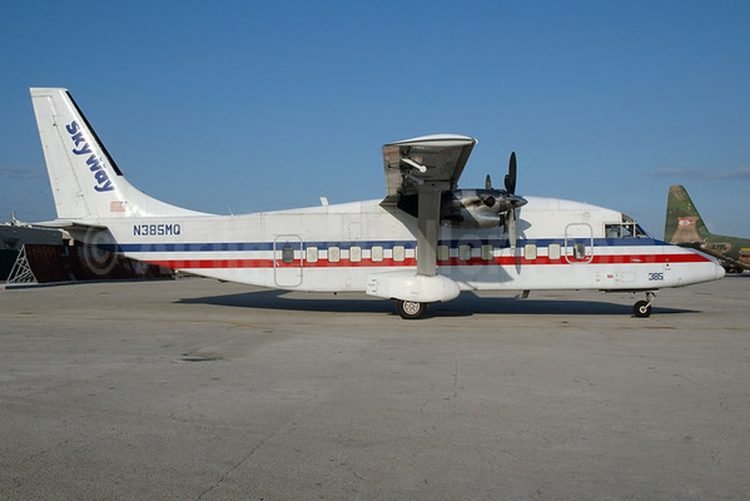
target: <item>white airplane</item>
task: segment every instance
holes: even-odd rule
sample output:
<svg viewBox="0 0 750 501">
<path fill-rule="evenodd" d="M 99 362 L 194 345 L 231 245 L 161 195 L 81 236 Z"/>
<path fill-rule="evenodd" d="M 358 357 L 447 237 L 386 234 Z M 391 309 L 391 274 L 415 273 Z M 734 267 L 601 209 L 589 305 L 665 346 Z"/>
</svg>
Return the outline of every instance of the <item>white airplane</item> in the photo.
<svg viewBox="0 0 750 501">
<path fill-rule="evenodd" d="M 512 290 L 519 291 L 592 289 L 646 294 L 634 306 L 635 317 L 650 316 L 655 290 L 712 281 L 724 277 L 724 270 L 714 258 L 691 249 L 671 245 L 648 236 L 633 219 L 620 212 L 588 204 L 550 198 L 516 196 L 516 160 L 512 153 L 504 190 L 492 188 L 489 175 L 484 189 L 459 190 L 456 185 L 477 140 L 461 135 L 432 135 L 386 144 L 383 149 L 387 194 L 383 199 L 322 206 L 242 215 L 215 215 L 185 209 L 154 199 L 135 188 L 125 178 L 66 89 L 57 88 L 31 88 L 31 95 L 58 216 L 50 225 L 68 230 L 75 238 L 135 259 L 212 278 L 270 288 L 322 292 L 365 291 L 368 295 L 395 300 L 398 313 L 408 320 L 422 317 L 429 303 L 451 301 L 463 290 Z"/>
</svg>

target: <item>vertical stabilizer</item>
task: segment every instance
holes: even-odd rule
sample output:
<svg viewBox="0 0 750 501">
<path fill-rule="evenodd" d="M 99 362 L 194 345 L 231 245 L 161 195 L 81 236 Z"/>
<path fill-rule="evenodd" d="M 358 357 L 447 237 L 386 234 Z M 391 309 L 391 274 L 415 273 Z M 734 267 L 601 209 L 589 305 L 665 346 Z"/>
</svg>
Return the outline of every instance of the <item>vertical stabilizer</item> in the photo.
<svg viewBox="0 0 750 501">
<path fill-rule="evenodd" d="M 710 234 L 699 213 L 692 201 L 686 189 L 681 185 L 674 185 L 669 188 L 667 209 L 666 216 L 664 240 L 671 243 L 686 243 L 701 242 L 710 235 Z"/>
<path fill-rule="evenodd" d="M 157 200 L 143 193 L 128 183 L 68 91 L 61 88 L 32 88 L 30 91 L 58 218 L 81 220 L 113 217 L 148 216 L 196 215 L 200 213 L 177 207 Z"/>
</svg>

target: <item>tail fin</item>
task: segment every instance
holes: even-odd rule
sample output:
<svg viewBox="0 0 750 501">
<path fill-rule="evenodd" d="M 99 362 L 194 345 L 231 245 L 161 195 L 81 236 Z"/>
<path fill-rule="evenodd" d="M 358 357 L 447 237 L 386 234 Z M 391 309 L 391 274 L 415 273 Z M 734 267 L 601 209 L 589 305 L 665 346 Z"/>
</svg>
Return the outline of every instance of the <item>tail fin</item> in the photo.
<svg viewBox="0 0 750 501">
<path fill-rule="evenodd" d="M 110 217 L 196 215 L 200 213 L 181 208 L 156 200 L 133 187 L 126 179 L 67 90 L 60 88 L 31 88 L 30 92 L 55 203 L 58 218 L 82 220 Z"/>
<path fill-rule="evenodd" d="M 669 188 L 668 200 L 666 216 L 664 240 L 671 243 L 686 243 L 701 242 L 711 234 L 708 230 L 684 186 L 680 185 L 674 185 Z"/>
</svg>

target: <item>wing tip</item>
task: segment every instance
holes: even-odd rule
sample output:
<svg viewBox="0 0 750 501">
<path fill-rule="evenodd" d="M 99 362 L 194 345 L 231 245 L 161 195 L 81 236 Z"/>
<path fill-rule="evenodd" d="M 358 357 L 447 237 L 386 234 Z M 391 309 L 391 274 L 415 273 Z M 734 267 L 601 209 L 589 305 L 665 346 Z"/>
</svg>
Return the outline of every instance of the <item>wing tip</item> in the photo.
<svg viewBox="0 0 750 501">
<path fill-rule="evenodd" d="M 471 144 L 475 144 L 479 141 L 477 139 L 469 136 L 456 134 L 431 134 L 387 143 L 385 146 L 398 145 L 403 145 L 425 143 L 448 143 Z"/>
</svg>

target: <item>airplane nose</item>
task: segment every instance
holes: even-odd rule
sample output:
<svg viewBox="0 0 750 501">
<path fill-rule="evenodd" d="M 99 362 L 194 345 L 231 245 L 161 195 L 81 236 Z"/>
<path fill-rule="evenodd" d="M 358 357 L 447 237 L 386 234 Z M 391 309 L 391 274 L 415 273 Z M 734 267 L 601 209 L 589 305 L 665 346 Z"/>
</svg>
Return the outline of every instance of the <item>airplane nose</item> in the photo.
<svg viewBox="0 0 750 501">
<path fill-rule="evenodd" d="M 725 276 L 726 272 L 725 268 L 719 264 L 715 262 L 716 270 L 716 275 L 715 277 L 717 280 L 722 278 Z"/>
</svg>

